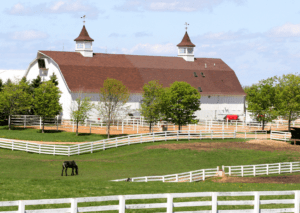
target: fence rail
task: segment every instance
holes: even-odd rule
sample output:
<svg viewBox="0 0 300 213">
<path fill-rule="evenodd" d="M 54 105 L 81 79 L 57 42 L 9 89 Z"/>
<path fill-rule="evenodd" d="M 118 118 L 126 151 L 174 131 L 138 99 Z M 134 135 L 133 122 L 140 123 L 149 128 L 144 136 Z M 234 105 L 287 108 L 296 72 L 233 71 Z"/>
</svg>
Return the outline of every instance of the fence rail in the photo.
<svg viewBox="0 0 300 213">
<path fill-rule="evenodd" d="M 225 174 L 231 176 L 242 176 L 240 177 L 249 176 L 256 176 L 261 175 L 278 174 L 287 173 L 300 172 L 300 162 L 280 162 L 282 163 L 264 164 L 249 165 L 229 166 L 222 166 L 222 170 L 225 171 Z"/>
<path fill-rule="evenodd" d="M 173 140 L 188 139 L 188 140 L 195 139 L 212 139 L 216 138 L 220 139 L 231 138 L 235 138 L 236 132 L 220 131 L 170 131 L 168 132 L 159 132 L 143 134 L 139 134 L 124 136 L 97 141 L 68 146 L 59 145 L 55 145 L 39 144 L 29 142 L 10 140 L 4 139 L 0 139 L 0 148 L 4 148 L 13 150 L 17 150 L 36 153 L 42 154 L 61 155 L 65 155 L 69 156 L 74 155 L 85 153 L 92 153 L 99 150 L 104 150 L 109 148 L 113 148 L 121 146 L 134 144 L 139 143 Z"/>
<path fill-rule="evenodd" d="M 219 171 L 219 167 L 215 167 L 217 168 L 204 169 L 186 172 L 182 173 L 166 175 L 162 176 L 151 176 L 139 177 L 135 177 L 131 178 L 130 182 L 148 182 L 152 181 L 171 182 L 189 182 L 204 181 L 206 178 L 211 177 L 215 177 L 218 171 Z M 111 180 L 116 182 L 125 181 L 128 179 L 126 178 L 127 179 L 123 179 Z"/>
<path fill-rule="evenodd" d="M 273 131 L 271 131 L 270 135 L 270 139 L 272 140 L 276 140 L 289 141 L 291 137 L 291 133 L 289 132 Z"/>
<path fill-rule="evenodd" d="M 283 212 L 292 212 L 299 213 L 300 199 L 300 190 L 295 191 L 259 191 L 237 192 L 206 192 L 184 193 L 160 194 L 148 194 L 126 195 L 122 195 L 95 197 L 70 198 L 56 199 L 27 200 L 9 201 L 0 201 L 0 207 L 6 207 L 15 206 L 19 209 L 16 211 L 0 211 L 4 213 L 56 213 L 63 213 L 68 212 L 72 213 L 83 212 L 108 211 L 117 211 L 120 213 L 125 213 L 125 209 L 155 209 L 158 211 L 163 211 L 169 213 L 214 213 L 243 212 L 260 213 Z M 29 206 L 35 206 L 33 205 L 51 205 L 52 209 L 43 209 L 39 206 L 39 209 L 27 210 Z M 178 200 L 181 198 L 189 199 L 198 198 L 207 198 L 208 201 L 191 201 L 185 202 Z M 90 205 L 92 206 L 79 207 L 78 204 L 81 205 L 88 202 L 97 202 L 102 204 Z M 72 206 L 66 208 L 53 208 L 57 204 L 67 204 Z M 198 207 L 199 210 L 195 211 L 189 211 L 188 207 Z M 151 199 L 159 199 L 163 202 L 157 203 L 151 202 Z M 243 209 L 237 209 L 234 207 L 244 205 Z M 133 204 L 129 204 L 130 200 L 138 200 Z M 107 202 L 112 202 L 114 201 L 118 203 L 108 205 Z M 185 211 L 177 210 L 178 207 L 186 209 Z M 218 198 L 223 197 L 229 198 L 228 200 L 220 199 Z M 265 206 L 271 203 L 273 208 L 270 209 L 270 206 Z M 222 206 L 222 210 L 218 210 L 218 206 Z M 283 203 L 287 207 L 281 207 Z M 229 197 L 234 197 L 234 201 Z M 277 199 L 279 195 L 281 199 Z"/>
</svg>

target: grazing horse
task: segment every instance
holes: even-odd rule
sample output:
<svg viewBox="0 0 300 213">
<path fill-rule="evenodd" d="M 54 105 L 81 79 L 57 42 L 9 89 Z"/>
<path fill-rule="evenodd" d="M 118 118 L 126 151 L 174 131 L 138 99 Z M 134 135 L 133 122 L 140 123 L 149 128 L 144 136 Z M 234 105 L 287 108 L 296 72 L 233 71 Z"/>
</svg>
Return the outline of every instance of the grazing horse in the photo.
<svg viewBox="0 0 300 213">
<path fill-rule="evenodd" d="M 124 181 L 128 182 L 131 182 L 132 180 L 133 179 L 129 178 Z"/>
<path fill-rule="evenodd" d="M 65 169 L 65 174 L 67 177 L 67 170 L 68 168 L 72 168 L 72 172 L 71 175 L 74 175 L 74 168 L 77 176 L 78 174 L 78 167 L 74 160 L 72 161 L 64 161 L 64 163 L 62 165 L 62 172 L 61 176 L 63 176 L 63 172 Z"/>
</svg>

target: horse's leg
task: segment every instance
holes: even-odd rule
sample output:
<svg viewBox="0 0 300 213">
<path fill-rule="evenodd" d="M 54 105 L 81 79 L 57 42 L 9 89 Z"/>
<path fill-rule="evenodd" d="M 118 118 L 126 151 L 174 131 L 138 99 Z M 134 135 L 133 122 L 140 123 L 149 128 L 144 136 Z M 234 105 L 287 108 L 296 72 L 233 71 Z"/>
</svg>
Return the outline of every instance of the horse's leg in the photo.
<svg viewBox="0 0 300 213">
<path fill-rule="evenodd" d="M 72 167 L 72 174 L 70 175 L 74 176 L 74 167 Z"/>
<path fill-rule="evenodd" d="M 64 166 L 62 166 L 62 172 L 61 176 L 63 176 Z"/>
<path fill-rule="evenodd" d="M 68 166 L 67 168 L 66 166 L 65 171 L 66 176 L 67 176 L 67 172 Z"/>
</svg>

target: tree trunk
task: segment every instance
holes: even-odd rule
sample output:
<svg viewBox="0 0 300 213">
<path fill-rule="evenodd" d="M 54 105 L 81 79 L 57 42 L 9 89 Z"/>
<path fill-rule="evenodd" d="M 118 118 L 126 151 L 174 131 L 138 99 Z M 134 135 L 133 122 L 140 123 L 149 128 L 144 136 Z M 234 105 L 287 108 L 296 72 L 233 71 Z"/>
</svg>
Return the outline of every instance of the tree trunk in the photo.
<svg viewBox="0 0 300 213">
<path fill-rule="evenodd" d="M 265 120 L 263 118 L 262 122 L 263 126 L 262 124 L 262 130 L 264 130 L 264 128 Z"/>
<path fill-rule="evenodd" d="M 151 133 L 152 126 L 152 122 L 150 122 L 149 131 Z"/>
<path fill-rule="evenodd" d="M 78 136 L 78 126 L 79 120 L 77 118 L 76 124 L 77 122 L 76 129 L 76 136 Z"/>
<path fill-rule="evenodd" d="M 44 130 L 45 118 L 43 118 L 43 122 L 42 133 L 44 133 Z"/>
<path fill-rule="evenodd" d="M 110 138 L 110 120 L 108 123 L 107 130 L 108 138 Z"/>
<path fill-rule="evenodd" d="M 288 131 L 290 131 L 290 127 L 291 117 L 291 110 L 289 113 L 288 126 Z"/>
</svg>

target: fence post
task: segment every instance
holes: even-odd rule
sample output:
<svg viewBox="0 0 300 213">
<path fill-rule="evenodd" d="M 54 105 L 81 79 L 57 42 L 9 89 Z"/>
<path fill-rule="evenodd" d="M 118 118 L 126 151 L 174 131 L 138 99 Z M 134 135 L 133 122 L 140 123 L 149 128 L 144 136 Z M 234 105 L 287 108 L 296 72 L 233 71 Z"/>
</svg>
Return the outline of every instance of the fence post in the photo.
<svg viewBox="0 0 300 213">
<path fill-rule="evenodd" d="M 253 175 L 256 176 L 256 166 L 254 164 L 253 169 Z"/>
<path fill-rule="evenodd" d="M 119 213 L 125 213 L 125 196 L 121 195 L 119 195 Z"/>
<path fill-rule="evenodd" d="M 222 131 L 222 138 L 224 141 L 224 128 Z"/>
<path fill-rule="evenodd" d="M 128 145 L 130 145 L 130 136 L 128 136 Z"/>
<path fill-rule="evenodd" d="M 139 132 L 139 123 L 137 121 L 137 135 Z"/>
<path fill-rule="evenodd" d="M 202 178 L 204 182 L 205 180 L 205 170 L 203 168 L 202 172 L 203 176 Z"/>
<path fill-rule="evenodd" d="M 245 167 L 241 166 L 241 175 L 243 178 L 244 174 L 244 168 Z"/>
<path fill-rule="evenodd" d="M 143 137 L 143 136 L 141 133 L 141 138 L 140 143 L 144 142 L 142 141 Z"/>
<path fill-rule="evenodd" d="M 234 131 L 234 138 L 236 138 L 236 131 Z"/>
<path fill-rule="evenodd" d="M 24 128 L 26 128 L 26 114 L 24 117 Z"/>
<path fill-rule="evenodd" d="M 188 131 L 188 140 L 190 140 L 190 131 Z"/>
<path fill-rule="evenodd" d="M 54 146 L 53 155 L 55 155 L 55 144 Z"/>
<path fill-rule="evenodd" d="M 71 213 L 77 213 L 77 209 L 78 211 L 77 206 L 77 200 L 75 198 L 71 198 Z"/>
<path fill-rule="evenodd" d="M 28 152 L 28 141 L 26 144 L 26 152 Z"/>
<path fill-rule="evenodd" d="M 217 192 L 212 192 L 212 211 L 210 212 L 215 213 L 219 212 L 217 210 Z"/>
<path fill-rule="evenodd" d="M 39 155 L 41 152 L 41 144 L 39 144 Z"/>
<path fill-rule="evenodd" d="M 173 195 L 171 194 L 167 194 L 167 213 L 173 213 Z"/>
<path fill-rule="evenodd" d="M 179 134 L 178 136 L 179 132 L 177 130 L 177 142 L 178 140 Z"/>
<path fill-rule="evenodd" d="M 91 153 L 93 153 L 93 143 L 91 143 Z"/>
<path fill-rule="evenodd" d="M 165 132 L 165 142 L 166 140 L 167 132 Z"/>
<path fill-rule="evenodd" d="M 103 150 L 105 150 L 105 141 L 103 141 Z"/>
<path fill-rule="evenodd" d="M 269 164 L 266 165 L 266 171 L 267 169 L 266 174 L 269 175 Z"/>
<path fill-rule="evenodd" d="M 294 201 L 294 205 L 295 213 L 297 212 L 298 213 L 300 210 L 299 206 L 300 202 L 300 191 L 298 190 L 299 191 L 295 191 Z"/>
<path fill-rule="evenodd" d="M 25 213 L 25 202 L 22 200 L 20 200 L 18 206 L 18 213 Z"/>
<path fill-rule="evenodd" d="M 260 199 L 259 192 L 254 192 L 254 213 L 260 213 Z"/>
<path fill-rule="evenodd" d="M 178 174 L 176 174 L 176 182 L 180 181 L 178 179 Z"/>
<path fill-rule="evenodd" d="M 152 134 L 153 138 L 153 143 L 154 141 L 154 131 Z"/>
<path fill-rule="evenodd" d="M 80 153 L 80 144 L 78 144 L 78 156 Z"/>
<path fill-rule="evenodd" d="M 148 182 L 148 177 L 145 177 L 145 182 Z"/>
<path fill-rule="evenodd" d="M 279 174 L 281 174 L 281 163 L 279 163 L 278 166 Z"/>
<path fill-rule="evenodd" d="M 290 173 L 292 173 L 292 171 L 293 167 L 292 162 L 290 162 Z"/>
<path fill-rule="evenodd" d="M 162 181 L 165 182 L 165 178 L 166 177 L 162 176 Z"/>
<path fill-rule="evenodd" d="M 190 182 L 192 182 L 192 172 L 190 172 Z"/>
<path fill-rule="evenodd" d="M 40 119 L 40 128 L 41 130 L 42 121 L 41 116 Z"/>
<path fill-rule="evenodd" d="M 229 166 L 229 176 L 231 176 L 231 166 Z"/>
<path fill-rule="evenodd" d="M 68 147 L 68 156 L 70 156 L 70 147 Z"/>
</svg>

